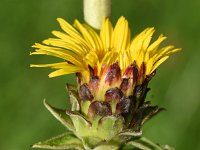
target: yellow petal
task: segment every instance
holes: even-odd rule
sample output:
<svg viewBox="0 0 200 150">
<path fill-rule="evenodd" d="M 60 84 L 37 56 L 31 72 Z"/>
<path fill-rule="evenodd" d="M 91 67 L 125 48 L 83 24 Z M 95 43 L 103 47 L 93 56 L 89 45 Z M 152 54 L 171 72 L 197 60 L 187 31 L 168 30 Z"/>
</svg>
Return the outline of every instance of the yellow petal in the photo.
<svg viewBox="0 0 200 150">
<path fill-rule="evenodd" d="M 103 45 L 99 35 L 95 32 L 93 28 L 92 28 L 88 25 L 84 24 L 84 26 L 88 31 L 93 39 L 97 47 L 96 51 L 97 50 L 102 50 L 103 49 Z"/>
<path fill-rule="evenodd" d="M 80 57 L 84 57 L 85 55 L 85 53 L 82 49 L 78 44 L 69 43 L 66 41 L 64 41 L 60 39 L 53 38 L 49 38 L 49 39 L 43 41 L 44 44 L 57 47 L 63 48 L 67 50 L 73 51 L 76 55 Z"/>
<path fill-rule="evenodd" d="M 61 62 L 59 63 L 45 64 L 31 64 L 30 67 L 50 67 L 54 69 L 66 68 L 70 66 L 66 63 L 68 62 Z"/>
<path fill-rule="evenodd" d="M 163 42 L 167 37 L 166 37 L 161 34 L 155 42 L 150 45 L 147 50 L 148 51 L 150 52 L 154 50 L 157 50 L 158 46 L 161 44 L 161 42 Z M 154 51 L 156 53 L 156 51 Z M 153 52 L 152 53 L 153 53 Z"/>
<path fill-rule="evenodd" d="M 127 47 L 130 42 L 130 31 L 129 29 L 127 19 L 126 21 L 124 17 L 120 17 L 120 19 L 118 20 L 113 32 L 112 45 L 112 46 L 116 52 L 124 51 Z"/>
<path fill-rule="evenodd" d="M 30 54 L 44 54 L 48 55 L 53 56 L 64 59 L 64 60 L 69 61 L 72 63 L 77 65 L 78 66 L 82 66 L 82 62 L 81 61 L 82 59 L 73 53 L 69 51 L 59 48 L 51 47 L 39 44 L 36 43 L 33 47 L 38 48 L 36 51 Z"/>
<path fill-rule="evenodd" d="M 78 72 L 81 72 L 82 70 L 82 68 L 74 66 L 72 67 L 71 65 L 71 67 L 63 69 L 60 69 L 53 72 L 49 74 L 50 79 L 52 77 L 60 76 L 63 75 L 70 74 Z"/>
<path fill-rule="evenodd" d="M 110 49 L 111 47 L 111 41 L 113 32 L 113 28 L 111 23 L 108 18 L 105 18 L 103 22 L 102 27 L 100 33 L 100 37 L 103 43 L 104 47 L 104 51 L 106 51 Z"/>
<path fill-rule="evenodd" d="M 85 41 L 77 30 L 67 22 L 63 19 L 61 18 L 57 18 L 57 22 L 58 21 L 60 25 L 63 30 L 64 31 L 72 37 L 82 43 L 83 43 L 88 46 L 87 42 Z"/>
<path fill-rule="evenodd" d="M 31 67 L 51 67 L 53 69 L 60 69 L 58 70 L 57 70 L 49 74 L 49 77 L 53 77 L 62 75 L 67 74 L 76 73 L 78 70 L 78 72 L 83 70 L 83 68 L 75 66 L 71 64 L 69 64 L 66 62 L 60 62 L 60 63 L 44 64 L 32 64 Z"/>
<path fill-rule="evenodd" d="M 88 45 L 84 45 L 86 44 L 82 42 L 66 34 L 59 31 L 52 31 L 52 34 L 61 39 L 67 43 L 71 44 L 75 46 L 81 47 L 81 50 L 84 54 L 88 52 L 89 50 L 87 46 Z"/>
<path fill-rule="evenodd" d="M 96 47 L 97 49 L 96 44 L 93 39 L 91 35 L 83 25 L 77 20 L 75 20 L 74 23 L 75 26 L 80 32 L 84 38 L 90 46 L 91 49 L 96 49 Z"/>
<path fill-rule="evenodd" d="M 169 56 L 166 56 L 164 57 L 159 60 L 154 64 L 152 69 L 150 73 L 150 74 L 161 64 L 169 58 Z"/>
<path fill-rule="evenodd" d="M 84 61 L 92 67 L 93 67 L 97 64 L 98 60 L 98 57 L 94 51 L 92 51 L 86 55 L 84 59 Z"/>
</svg>

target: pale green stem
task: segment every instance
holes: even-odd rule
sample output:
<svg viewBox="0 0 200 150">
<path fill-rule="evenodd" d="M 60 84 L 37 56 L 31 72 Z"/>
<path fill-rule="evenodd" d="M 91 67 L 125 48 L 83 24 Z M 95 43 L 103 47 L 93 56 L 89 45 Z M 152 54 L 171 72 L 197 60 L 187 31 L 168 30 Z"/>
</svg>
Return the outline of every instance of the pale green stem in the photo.
<svg viewBox="0 0 200 150">
<path fill-rule="evenodd" d="M 83 7 L 84 13 L 84 18 L 86 22 L 87 23 L 91 26 L 97 29 L 101 29 L 100 28 L 102 24 L 102 20 L 103 22 L 104 17 L 110 17 L 111 13 L 111 0 L 84 0 L 84 9 Z"/>
<path fill-rule="evenodd" d="M 144 137 L 142 137 L 138 140 L 134 140 L 127 143 L 127 145 L 131 145 L 142 150 L 165 150 L 163 148 L 156 144 Z"/>
<path fill-rule="evenodd" d="M 141 140 L 142 141 L 154 147 L 155 147 L 156 150 L 163 150 L 160 146 L 156 144 L 144 137 L 142 137 Z"/>
</svg>

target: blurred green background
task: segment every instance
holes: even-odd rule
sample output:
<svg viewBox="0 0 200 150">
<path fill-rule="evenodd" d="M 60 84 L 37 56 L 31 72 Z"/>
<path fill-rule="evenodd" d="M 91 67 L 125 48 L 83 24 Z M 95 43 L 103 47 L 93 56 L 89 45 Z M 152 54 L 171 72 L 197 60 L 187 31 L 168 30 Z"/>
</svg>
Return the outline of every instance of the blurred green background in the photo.
<svg viewBox="0 0 200 150">
<path fill-rule="evenodd" d="M 1 68 L 0 89 L 0 150 L 24 150 L 31 149 L 30 145 L 41 140 L 43 140 L 61 133 L 65 131 L 64 127 L 52 117 L 50 113 L 44 108 L 42 101 L 45 97 L 52 105 L 63 108 L 68 107 L 67 94 L 65 90 L 65 83 L 69 82 L 74 83 L 73 76 L 66 76 L 49 79 L 47 76 L 51 69 L 29 68 L 30 63 L 43 63 L 56 61 L 54 59 L 44 56 L 29 56 L 30 51 L 34 50 L 30 47 L 35 43 L 52 36 L 51 31 L 59 28 L 55 18 L 62 17 L 71 22 L 76 18 L 83 21 L 82 6 L 82 0 L 0 0 L 0 64 Z M 113 22 L 116 22 L 117 18 L 123 15 L 129 20 L 133 36 L 148 26 L 153 26 L 157 29 L 157 33 L 163 33 L 168 36 L 166 44 L 174 44 L 178 47 L 182 47 L 183 51 L 173 56 L 158 69 L 157 74 L 151 82 L 150 86 L 152 89 L 148 96 L 148 100 L 152 100 L 153 104 L 158 104 L 168 110 L 163 112 L 145 125 L 143 132 L 145 136 L 161 144 L 168 144 L 175 147 L 178 150 L 200 150 L 200 92 L 199 87 L 200 83 L 200 79 L 199 75 L 200 71 L 200 4 L 200 0 L 122 0 L 113 0 L 112 13 Z"/>
</svg>

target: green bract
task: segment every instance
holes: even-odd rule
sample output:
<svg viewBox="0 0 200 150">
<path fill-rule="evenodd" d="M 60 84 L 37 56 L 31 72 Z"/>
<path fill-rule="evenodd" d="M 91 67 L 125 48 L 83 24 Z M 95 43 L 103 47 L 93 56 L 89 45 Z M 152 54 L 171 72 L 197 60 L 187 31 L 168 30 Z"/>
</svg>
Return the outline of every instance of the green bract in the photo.
<svg viewBox="0 0 200 150">
<path fill-rule="evenodd" d="M 142 149 L 146 150 L 155 149 L 163 149 L 163 148 L 141 137 L 142 133 L 140 129 L 143 124 L 150 118 L 159 112 L 161 109 L 156 106 L 150 106 L 150 102 L 145 102 L 140 106 L 132 112 L 133 117 L 116 114 L 107 115 L 99 113 L 89 112 L 88 110 L 92 102 L 88 101 L 81 102 L 79 98 L 77 87 L 71 85 L 67 85 L 67 87 L 69 94 L 71 106 L 71 110 L 64 110 L 56 108 L 51 106 L 44 100 L 44 104 L 54 117 L 59 121 L 67 128 L 67 132 L 63 134 L 45 141 L 37 143 L 32 146 L 34 148 L 59 149 L 69 149 L 80 150 L 84 149 L 91 150 L 91 149 L 98 150 L 133 149 Z M 141 99 L 141 96 L 137 97 Z M 88 114 L 93 113 L 93 115 Z"/>
</svg>

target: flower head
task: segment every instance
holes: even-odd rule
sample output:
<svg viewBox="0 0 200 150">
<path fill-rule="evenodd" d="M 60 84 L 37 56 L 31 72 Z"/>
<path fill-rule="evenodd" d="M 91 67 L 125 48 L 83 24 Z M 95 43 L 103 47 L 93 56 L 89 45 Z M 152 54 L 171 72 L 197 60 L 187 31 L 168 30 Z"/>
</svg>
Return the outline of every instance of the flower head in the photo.
<svg viewBox="0 0 200 150">
<path fill-rule="evenodd" d="M 37 43 L 33 46 L 37 50 L 30 54 L 44 54 L 60 58 L 64 61 L 58 63 L 48 64 L 30 65 L 33 67 L 50 67 L 57 70 L 49 74 L 49 78 L 67 74 L 76 73 L 78 86 L 66 85 L 70 96 L 71 111 L 63 112 L 46 104 L 45 105 L 55 117 L 59 120 L 83 142 L 84 147 L 94 147 L 103 142 L 111 140 L 119 140 L 119 143 L 124 143 L 131 139 L 135 135 L 132 131 L 139 132 L 142 125 L 153 116 L 162 110 L 156 106 L 151 106 L 149 102 L 145 102 L 146 93 L 150 90 L 147 86 L 149 81 L 155 74 L 156 68 L 174 53 L 181 49 L 175 49 L 173 45 L 162 47 L 158 46 L 167 38 L 161 34 L 155 41 L 151 41 L 155 28 L 147 28 L 132 39 L 127 20 L 123 17 L 120 17 L 114 28 L 108 18 L 104 19 L 100 33 L 98 33 L 92 28 L 85 24 L 81 24 L 77 19 L 72 26 L 61 18 L 57 18 L 63 31 L 55 31 L 51 32 L 57 37 L 44 40 L 42 44 Z"/>
<path fill-rule="evenodd" d="M 156 68 L 174 53 L 180 50 L 171 45 L 160 48 L 159 45 L 167 38 L 161 34 L 156 41 L 152 42 L 151 41 L 155 28 L 147 28 L 132 39 L 130 29 L 127 21 L 124 17 L 120 17 L 114 28 L 108 18 L 105 19 L 99 34 L 93 29 L 86 24 L 82 24 L 77 20 L 74 21 L 74 26 L 72 26 L 67 22 L 60 18 L 57 19 L 63 31 L 64 32 L 56 31 L 51 32 L 57 37 L 55 38 L 50 38 L 43 41 L 43 44 L 36 43 L 33 47 L 37 50 L 30 54 L 44 54 L 60 58 L 64 61 L 58 63 L 34 65 L 30 65 L 33 67 L 50 67 L 57 70 L 49 74 L 49 77 L 54 77 L 67 74 L 76 73 L 80 84 L 81 85 L 86 83 L 90 88 L 96 99 L 102 99 L 104 94 L 109 88 L 114 87 L 121 88 L 126 95 L 130 95 L 137 84 L 142 84 L 143 81 L 156 70 Z M 100 91 L 97 89 L 101 88 Z"/>
</svg>

